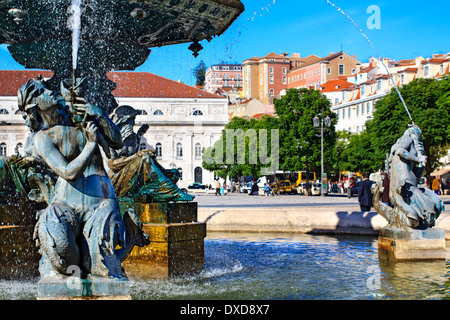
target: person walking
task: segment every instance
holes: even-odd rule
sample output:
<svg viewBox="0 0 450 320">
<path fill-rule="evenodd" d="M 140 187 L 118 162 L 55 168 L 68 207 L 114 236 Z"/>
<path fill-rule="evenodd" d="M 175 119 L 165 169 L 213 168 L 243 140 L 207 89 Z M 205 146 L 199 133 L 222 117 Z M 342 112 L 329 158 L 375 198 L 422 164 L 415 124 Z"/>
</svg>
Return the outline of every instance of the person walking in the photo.
<svg viewBox="0 0 450 320">
<path fill-rule="evenodd" d="M 436 176 L 432 183 L 432 188 L 433 192 L 437 195 L 439 194 L 440 185 L 440 181 L 439 176 Z"/>
<path fill-rule="evenodd" d="M 216 197 L 218 194 L 220 197 L 221 193 L 220 195 L 220 190 L 221 186 L 219 181 L 217 179 L 215 182 L 215 193 Z"/>
<path fill-rule="evenodd" d="M 382 202 L 392 207 L 392 205 L 390 202 L 389 194 L 390 186 L 390 180 L 388 175 L 386 172 L 382 172 L 383 180 L 382 184 L 383 188 L 382 198 Z"/>
<path fill-rule="evenodd" d="M 360 205 L 361 211 L 362 212 L 367 212 L 371 210 L 372 205 L 372 201 L 373 195 L 371 191 L 371 187 L 373 182 L 369 180 L 369 174 L 365 173 L 363 177 L 365 179 L 364 180 L 360 182 L 358 190 L 358 200 Z"/>
</svg>

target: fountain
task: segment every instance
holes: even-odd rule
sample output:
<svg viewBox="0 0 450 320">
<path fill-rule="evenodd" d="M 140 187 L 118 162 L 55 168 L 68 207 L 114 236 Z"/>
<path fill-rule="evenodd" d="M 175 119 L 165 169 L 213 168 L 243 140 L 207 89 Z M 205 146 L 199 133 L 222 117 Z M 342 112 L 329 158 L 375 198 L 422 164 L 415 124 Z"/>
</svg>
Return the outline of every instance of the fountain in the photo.
<svg viewBox="0 0 450 320">
<path fill-rule="evenodd" d="M 2 207 L 2 222 L 12 215 L 11 226 L 0 228 L 0 237 L 4 242 L 0 259 L 15 258 L 8 254 L 28 245 L 33 237 L 40 247 L 38 298 L 47 299 L 57 298 L 106 297 L 128 298 L 128 279 L 121 264 L 129 255 L 134 262 L 123 263 L 128 270 L 146 268 L 145 273 L 157 271 L 165 276 L 189 272 L 199 272 L 204 265 L 203 240 L 206 234 L 206 225 L 197 222 L 197 207 L 193 197 L 176 188 L 177 173 L 166 170 L 159 165 L 151 151 L 126 153 L 119 150 L 130 150 L 130 145 L 120 127 L 121 121 L 131 115 L 119 107 L 111 93 L 116 85 L 105 76 L 107 72 L 113 70 L 133 70 L 147 59 L 151 47 L 191 42 L 190 49 L 196 57 L 202 48 L 199 42 L 222 34 L 245 9 L 239 0 L 169 0 L 151 1 L 119 0 L 97 1 L 23 1 L 0 1 L 0 43 L 10 44 L 8 49 L 15 60 L 27 68 L 50 69 L 55 74 L 48 82 L 41 78 L 29 81 L 18 92 L 19 106 L 30 130 L 25 148 L 26 158 L 4 158 L 2 176 L 6 187 L 3 194 L 11 202 Z M 11 195 L 20 199 L 16 210 L 26 213 L 21 220 L 14 213 Z M 36 254 L 35 250 L 27 258 L 29 268 L 33 269 Z M 106 156 L 114 171 L 107 173 L 102 159 Z M 131 170 L 138 163 L 142 166 L 130 176 Z M 149 268 L 151 260 L 158 262 Z M 133 251 L 135 245 L 142 250 Z"/>
<path fill-rule="evenodd" d="M 345 16 L 356 28 L 371 47 L 384 67 L 396 91 L 411 122 L 408 128 L 392 147 L 386 166 L 386 170 L 391 176 L 389 184 L 389 197 L 391 205 L 381 202 L 381 196 L 384 190 L 383 183 L 383 174 L 376 174 L 372 185 L 373 201 L 375 210 L 388 221 L 388 226 L 380 231 L 379 244 L 380 257 L 387 260 L 398 261 L 444 260 L 446 256 L 446 242 L 443 230 L 432 229 L 441 213 L 445 211 L 443 201 L 427 188 L 418 188 L 419 180 L 422 177 L 427 159 L 424 153 L 421 130 L 414 122 L 400 91 L 392 76 L 372 42 L 352 18 L 339 7 L 329 0 L 326 0 L 328 4 Z"/>
</svg>

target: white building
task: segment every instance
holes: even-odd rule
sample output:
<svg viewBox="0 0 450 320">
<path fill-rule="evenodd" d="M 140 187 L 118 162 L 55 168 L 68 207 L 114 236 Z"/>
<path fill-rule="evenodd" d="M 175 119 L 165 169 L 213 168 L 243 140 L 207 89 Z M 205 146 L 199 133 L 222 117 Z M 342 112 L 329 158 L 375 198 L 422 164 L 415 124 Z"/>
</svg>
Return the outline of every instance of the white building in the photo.
<svg viewBox="0 0 450 320">
<path fill-rule="evenodd" d="M 341 77 L 328 81 L 319 88 L 330 100 L 332 107 L 332 111 L 337 114 L 338 122 L 336 126 L 336 131 L 341 131 L 345 130 L 349 132 L 356 133 L 360 132 L 364 130 L 366 121 L 371 118 L 375 108 L 376 102 L 392 91 L 394 83 L 399 87 L 406 84 L 418 78 L 439 78 L 450 71 L 450 54 L 439 54 L 430 59 L 419 58 L 408 60 L 392 61 L 388 59 L 383 59 L 383 62 L 377 59 L 371 58 L 369 63 L 360 66 L 358 72 L 351 76 L 345 77 Z M 393 80 L 388 76 L 388 70 Z"/>
<path fill-rule="evenodd" d="M 144 123 L 150 124 L 150 128 L 144 136 L 141 144 L 142 148 L 152 148 L 156 150 L 159 163 L 164 167 L 169 169 L 176 168 L 182 172 L 182 178 L 178 184 L 182 188 L 194 182 L 213 185 L 214 179 L 213 173 L 202 169 L 202 150 L 213 145 L 220 137 L 223 130 L 228 121 L 228 99 L 211 94 L 187 85 L 148 73 L 138 72 L 111 72 L 107 76 L 118 85 L 112 93 L 119 105 L 128 105 L 141 111 L 141 115 L 137 115 L 135 131 Z M 0 71 L 0 151 L 2 155 L 12 155 L 23 146 L 28 130 L 17 106 L 17 90 L 29 79 L 41 74 L 45 77 L 51 77 L 51 72 L 35 71 Z"/>
</svg>

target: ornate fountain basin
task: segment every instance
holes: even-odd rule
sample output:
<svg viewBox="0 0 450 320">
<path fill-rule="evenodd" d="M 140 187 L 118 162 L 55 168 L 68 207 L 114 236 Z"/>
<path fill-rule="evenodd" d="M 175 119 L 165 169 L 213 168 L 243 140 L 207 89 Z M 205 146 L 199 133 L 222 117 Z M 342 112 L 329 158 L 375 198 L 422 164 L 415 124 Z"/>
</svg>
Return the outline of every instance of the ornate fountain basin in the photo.
<svg viewBox="0 0 450 320">
<path fill-rule="evenodd" d="M 114 90 L 115 84 L 106 79 L 106 72 L 113 70 L 133 70 L 145 62 L 150 54 L 149 48 L 191 42 L 190 48 L 196 56 L 202 47 L 198 42 L 221 35 L 243 11 L 244 7 L 239 0 L 81 0 L 81 19 L 80 46 L 78 54 L 77 76 L 87 76 L 98 80 L 90 81 L 89 87 L 97 89 L 91 91 L 102 92 Z M 0 43 L 9 44 L 8 49 L 15 60 L 27 68 L 46 69 L 54 71 L 53 83 L 59 84 L 61 79 L 71 78 L 72 66 L 72 33 L 70 19 L 71 0 L 0 0 Z M 91 101 L 111 111 L 115 106 L 111 97 L 101 98 L 92 93 Z"/>
</svg>

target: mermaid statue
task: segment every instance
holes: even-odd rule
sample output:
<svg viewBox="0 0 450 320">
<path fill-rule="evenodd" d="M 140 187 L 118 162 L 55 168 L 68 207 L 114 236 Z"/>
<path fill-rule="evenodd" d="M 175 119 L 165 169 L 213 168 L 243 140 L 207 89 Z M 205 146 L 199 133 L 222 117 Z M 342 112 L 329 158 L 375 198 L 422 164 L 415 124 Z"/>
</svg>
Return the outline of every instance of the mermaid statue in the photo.
<svg viewBox="0 0 450 320">
<path fill-rule="evenodd" d="M 427 158 L 424 154 L 424 149 L 422 141 L 422 132 L 418 126 L 413 125 L 406 130 L 401 138 L 392 146 L 388 160 L 388 172 L 390 173 L 389 194 L 389 198 L 391 205 L 384 203 L 380 200 L 384 189 L 382 183 L 382 179 L 380 175 L 375 178 L 375 182 L 372 186 L 372 193 L 374 194 L 373 203 L 375 210 L 388 221 L 389 227 L 403 229 L 416 229 L 423 230 L 434 227 L 437 219 L 445 209 L 442 201 L 437 195 L 427 188 L 420 188 L 418 183 L 423 174 Z"/>
<path fill-rule="evenodd" d="M 133 198 L 143 200 L 149 203 L 154 202 L 162 203 L 171 202 L 192 201 L 195 197 L 180 190 L 176 184 L 180 176 L 179 170 L 168 170 L 164 168 L 157 162 L 155 151 L 151 149 L 147 149 L 139 151 L 142 137 L 148 129 L 149 126 L 146 124 L 140 127 L 136 134 L 133 130 L 138 111 L 130 106 L 120 106 L 114 110 L 111 118 L 120 130 L 123 140 L 123 147 L 118 150 L 111 150 L 112 159 L 108 160 L 108 165 L 111 170 L 110 175 L 116 194 L 119 199 L 126 198 Z"/>
<path fill-rule="evenodd" d="M 23 113 L 30 132 L 25 145 L 25 158 L 24 163 L 28 163 L 28 167 L 37 168 L 28 172 L 27 180 L 32 185 L 22 189 L 27 192 L 29 198 L 47 203 L 47 207 L 37 213 L 38 220 L 34 235 L 42 255 L 39 266 L 39 271 L 42 279 L 64 279 L 72 275 L 74 266 L 78 268 L 81 276 L 115 280 L 127 279 L 125 272 L 121 265 L 135 246 L 146 246 L 149 242 L 135 216 L 126 212 L 121 215 L 117 198 L 110 180 L 103 165 L 103 160 L 100 148 L 110 147 L 118 149 L 122 147 L 122 138 L 118 129 L 102 109 L 87 102 L 74 94 L 69 97 L 65 86 L 71 83 L 65 82 L 61 91 L 65 100 L 47 87 L 47 83 L 41 78 L 28 81 L 18 92 L 18 107 Z"/>
</svg>

